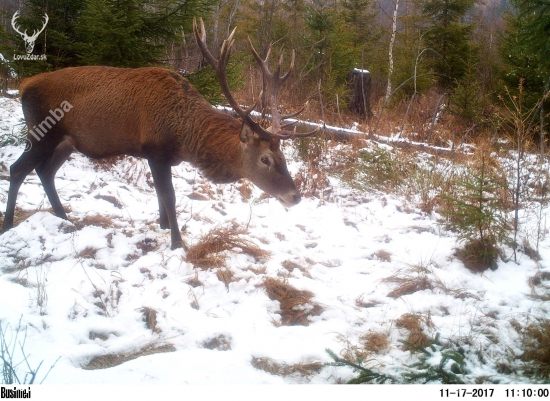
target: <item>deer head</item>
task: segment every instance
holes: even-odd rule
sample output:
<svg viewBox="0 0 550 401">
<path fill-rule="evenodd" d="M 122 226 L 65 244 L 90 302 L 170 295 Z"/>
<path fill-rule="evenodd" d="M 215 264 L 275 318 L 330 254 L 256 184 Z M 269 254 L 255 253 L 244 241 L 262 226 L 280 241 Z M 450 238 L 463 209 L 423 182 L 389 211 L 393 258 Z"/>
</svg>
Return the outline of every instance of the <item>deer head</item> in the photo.
<svg viewBox="0 0 550 401">
<path fill-rule="evenodd" d="M 26 48 L 27 54 L 31 54 L 34 48 L 35 42 L 37 38 L 44 30 L 49 20 L 48 14 L 45 14 L 43 27 L 38 31 L 33 31 L 33 34 L 31 36 L 27 35 L 27 31 L 23 32 L 20 31 L 16 24 L 16 21 L 19 17 L 19 11 L 16 11 L 12 18 L 12 26 L 15 31 L 16 32 L 21 35 L 21 36 L 25 42 L 25 46 Z"/>
<path fill-rule="evenodd" d="M 297 133 L 295 129 L 290 132 L 289 128 L 296 123 L 284 123 L 284 120 L 296 116 L 303 111 L 303 108 L 297 112 L 289 115 L 282 115 L 277 106 L 277 100 L 280 88 L 288 78 L 294 66 L 294 53 L 293 51 L 289 69 L 286 74 L 281 75 L 281 68 L 283 59 L 281 54 L 277 68 L 273 74 L 269 69 L 268 60 L 271 48 L 269 47 L 265 61 L 260 57 L 254 48 L 249 37 L 248 42 L 251 51 L 262 71 L 263 78 L 269 93 L 269 101 L 271 117 L 271 125 L 268 129 L 263 127 L 251 117 L 251 113 L 256 107 L 257 103 L 248 108 L 243 109 L 234 98 L 229 88 L 226 76 L 226 70 L 230 54 L 234 41 L 235 28 L 222 44 L 218 60 L 213 56 L 206 45 L 206 35 L 203 21 L 200 18 L 200 33 L 195 19 L 193 25 L 195 38 L 204 58 L 215 70 L 223 92 L 230 105 L 241 119 L 243 123 L 240 134 L 243 150 L 244 177 L 249 179 L 261 189 L 278 199 L 284 206 L 289 207 L 299 203 L 300 195 L 288 171 L 285 158 L 280 149 L 280 140 L 315 135 L 320 129 L 304 133 Z"/>
</svg>

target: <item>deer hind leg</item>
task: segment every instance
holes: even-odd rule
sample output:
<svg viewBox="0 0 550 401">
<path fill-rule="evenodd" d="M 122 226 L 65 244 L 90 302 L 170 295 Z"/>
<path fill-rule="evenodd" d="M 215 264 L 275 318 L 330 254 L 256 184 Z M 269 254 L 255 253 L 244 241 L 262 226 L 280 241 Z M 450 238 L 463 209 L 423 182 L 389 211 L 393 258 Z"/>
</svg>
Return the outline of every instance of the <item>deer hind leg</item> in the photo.
<svg viewBox="0 0 550 401">
<path fill-rule="evenodd" d="M 54 179 L 55 175 L 58 170 L 68 158 L 74 149 L 73 142 L 69 137 L 65 137 L 63 141 L 58 145 L 51 154 L 47 157 L 36 167 L 36 171 L 42 183 L 45 192 L 56 216 L 63 219 L 68 220 L 67 216 L 62 205 L 57 192 Z"/>
<path fill-rule="evenodd" d="M 187 248 L 183 242 L 179 229 L 177 219 L 175 208 L 176 199 L 172 181 L 171 167 L 168 162 L 150 159 L 148 160 L 151 170 L 157 195 L 159 199 L 159 207 L 161 215 L 161 227 L 163 222 L 163 215 L 162 209 L 164 208 L 165 218 L 168 222 L 171 230 L 171 249 L 174 249 L 182 247 Z"/>
<path fill-rule="evenodd" d="M 33 143 L 31 148 L 22 154 L 17 161 L 10 166 L 10 184 L 8 192 L 8 196 L 6 210 L 2 227 L 1 232 L 5 232 L 13 227 L 13 223 L 17 196 L 20 188 L 27 175 L 41 163 L 46 158 L 48 158 L 55 147 L 55 144 L 45 138 L 42 140 L 46 143 Z"/>
</svg>

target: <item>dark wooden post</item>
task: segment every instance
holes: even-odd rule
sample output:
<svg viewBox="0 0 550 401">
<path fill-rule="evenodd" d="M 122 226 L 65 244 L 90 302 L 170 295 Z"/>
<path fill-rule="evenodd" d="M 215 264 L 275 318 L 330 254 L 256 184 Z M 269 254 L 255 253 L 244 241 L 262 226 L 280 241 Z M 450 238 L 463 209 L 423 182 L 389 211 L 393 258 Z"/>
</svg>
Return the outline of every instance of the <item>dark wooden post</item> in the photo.
<svg viewBox="0 0 550 401">
<path fill-rule="evenodd" d="M 349 108 L 351 112 L 363 118 L 368 118 L 372 117 L 372 112 L 370 106 L 370 96 L 371 82 L 370 71 L 358 69 L 352 69 L 348 75 L 349 87 L 351 94 L 349 104 Z"/>
</svg>

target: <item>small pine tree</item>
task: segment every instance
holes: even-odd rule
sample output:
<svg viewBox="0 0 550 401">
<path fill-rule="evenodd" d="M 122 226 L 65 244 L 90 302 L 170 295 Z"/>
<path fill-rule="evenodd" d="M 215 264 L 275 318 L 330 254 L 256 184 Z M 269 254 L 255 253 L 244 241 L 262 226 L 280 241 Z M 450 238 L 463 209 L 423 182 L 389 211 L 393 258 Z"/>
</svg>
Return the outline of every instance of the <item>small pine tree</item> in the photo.
<svg viewBox="0 0 550 401">
<path fill-rule="evenodd" d="M 458 352 L 447 347 L 441 344 L 439 340 L 439 333 L 427 346 L 411 348 L 411 352 L 420 352 L 419 362 L 413 364 L 408 366 L 409 370 L 402 375 L 406 383 L 433 383 L 435 382 L 445 384 L 462 384 L 466 383 L 457 375 L 464 375 L 464 356 Z"/>
<path fill-rule="evenodd" d="M 406 346 L 410 347 L 411 353 L 420 353 L 419 361 L 413 364 L 404 367 L 397 370 L 394 375 L 383 373 L 377 369 L 371 368 L 365 366 L 365 361 L 358 359 L 354 361 L 339 357 L 329 349 L 325 349 L 334 362 L 325 364 L 329 366 L 341 367 L 345 366 L 350 367 L 359 374 L 347 382 L 349 384 L 382 384 L 386 383 L 403 384 L 429 383 L 456 384 L 462 384 L 466 383 L 458 376 L 464 374 L 464 356 L 458 352 L 440 343 L 440 337 L 438 333 L 436 337 L 424 346 L 418 346 L 402 341 Z"/>
<path fill-rule="evenodd" d="M 479 150 L 477 159 L 465 174 L 464 179 L 458 183 L 457 197 L 443 197 L 448 200 L 447 208 L 442 212 L 448 219 L 446 224 L 448 228 L 458 233 L 459 240 L 464 243 L 464 247 L 458 250 L 457 255 L 470 270 L 482 272 L 488 268 L 495 269 L 500 245 L 506 238 L 508 231 L 508 225 L 505 218 L 505 204 L 507 183 L 505 177 L 501 172 L 495 159 L 491 157 L 490 152 L 486 146 Z"/>
<path fill-rule="evenodd" d="M 352 362 L 344 358 L 339 358 L 330 348 L 325 350 L 334 361 L 325 365 L 330 366 L 341 367 L 346 366 L 351 367 L 354 371 L 360 373 L 357 377 L 350 379 L 347 384 L 366 384 L 364 383 L 373 384 L 396 383 L 401 383 L 400 377 L 388 375 L 380 372 L 375 369 L 371 369 L 364 366 L 363 361 L 359 360 Z"/>
<path fill-rule="evenodd" d="M 478 122 L 481 116 L 485 100 L 481 91 L 481 85 L 477 78 L 475 68 L 478 62 L 476 55 L 471 52 L 469 56 L 464 62 L 466 66 L 466 73 L 462 79 L 458 81 L 451 99 L 449 106 L 449 112 L 463 120 L 468 124 L 472 124 Z"/>
</svg>

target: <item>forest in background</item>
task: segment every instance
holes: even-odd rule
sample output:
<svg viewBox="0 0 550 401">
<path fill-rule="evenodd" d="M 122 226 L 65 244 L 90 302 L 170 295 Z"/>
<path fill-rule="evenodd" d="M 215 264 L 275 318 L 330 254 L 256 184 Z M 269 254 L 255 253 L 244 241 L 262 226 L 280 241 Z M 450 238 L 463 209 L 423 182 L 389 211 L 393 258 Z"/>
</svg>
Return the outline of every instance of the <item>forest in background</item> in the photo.
<svg viewBox="0 0 550 401">
<path fill-rule="evenodd" d="M 0 51 L 6 60 L 0 66 L 5 90 L 11 77 L 15 81 L 40 72 L 81 65 L 106 65 L 123 67 L 164 66 L 183 73 L 213 102 L 222 102 L 218 84 L 209 68 L 204 68 L 199 51 L 192 35 L 192 21 L 195 16 L 205 19 L 210 49 L 216 50 L 233 27 L 237 27 L 235 50 L 230 61 L 230 82 L 242 102 L 251 103 L 261 90 L 261 77 L 248 48 L 245 38 L 249 37 L 262 57 L 271 43 L 275 54 L 286 48 L 287 64 L 291 48 L 296 52 L 296 68 L 281 102 L 290 110 L 308 102 L 306 118 L 334 124 L 351 123 L 361 117 L 349 112 L 350 71 L 355 68 L 370 70 L 370 101 L 372 113 L 367 112 L 364 131 L 380 130 L 380 116 L 386 112 L 387 128 L 401 125 L 401 132 L 414 132 L 423 139 L 434 140 L 424 127 L 444 106 L 449 130 L 438 142 L 460 141 L 488 130 L 495 131 L 494 117 L 497 110 L 511 103 L 506 100 L 521 93 L 524 110 L 536 109 L 531 120 L 538 128 L 532 142 L 544 146 L 545 113 L 550 107 L 542 101 L 550 83 L 550 0 L 298 0 L 80 0 L 3 0 L 0 4 Z M 45 12 L 50 16 L 44 34 L 38 36 L 33 53 L 47 55 L 47 61 L 13 61 L 14 54 L 25 54 L 24 42 L 11 26 L 12 15 L 19 10 L 17 23 L 21 31 L 33 32 L 42 26 Z M 376 125 L 367 117 L 375 115 Z"/>
</svg>

